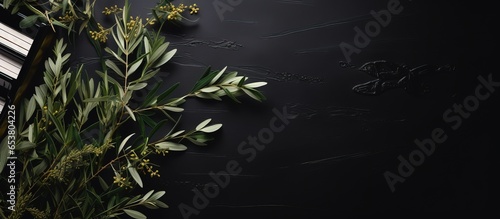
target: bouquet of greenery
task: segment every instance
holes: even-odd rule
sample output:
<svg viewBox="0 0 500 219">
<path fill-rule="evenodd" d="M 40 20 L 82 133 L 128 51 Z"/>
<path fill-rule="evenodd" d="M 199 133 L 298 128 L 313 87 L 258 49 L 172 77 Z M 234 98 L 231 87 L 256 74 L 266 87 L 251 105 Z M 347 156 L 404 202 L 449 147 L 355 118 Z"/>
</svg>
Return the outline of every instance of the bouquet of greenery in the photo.
<svg viewBox="0 0 500 219">
<path fill-rule="evenodd" d="M 129 5 L 127 1 L 122 8 L 115 7 L 105 8 L 104 13 L 114 14 L 115 24 L 111 28 L 89 31 L 92 41 L 103 41 L 111 34 L 113 47 L 106 47 L 101 58 L 102 69 L 96 71 L 96 78 L 86 76 L 83 65 L 68 66 L 71 54 L 66 51 L 67 44 L 61 39 L 57 40 L 53 49 L 54 55 L 45 61 L 43 79 L 44 83 L 36 87 L 33 96 L 22 103 L 16 116 L 15 152 L 17 159 L 15 178 L 15 203 L 8 202 L 4 193 L 0 195 L 0 218 L 22 218 L 28 216 L 32 218 L 111 218 L 126 215 L 136 218 L 147 218 L 135 208 L 141 205 L 151 209 L 168 208 L 166 204 L 159 200 L 166 192 L 153 190 L 141 195 L 133 196 L 130 192 L 135 186 L 144 187 L 142 177 L 160 177 L 159 167 L 151 161 L 152 156 L 165 155 L 171 151 L 185 151 L 187 144 L 204 145 L 211 140 L 210 134 L 220 129 L 223 124 L 213 124 L 211 119 L 204 120 L 191 130 L 178 130 L 177 126 L 183 111 L 182 105 L 190 98 L 221 100 L 225 96 L 237 102 L 238 95 L 246 95 L 261 102 L 265 97 L 256 88 L 266 85 L 265 81 L 248 83 L 248 78 L 235 72 L 226 72 L 227 68 L 214 71 L 208 68 L 189 93 L 179 97 L 170 97 L 179 84 L 163 89 L 162 84 L 151 80 L 176 53 L 176 49 L 168 50 L 169 43 L 158 32 L 151 29 L 149 25 L 154 21 L 162 22 L 179 19 L 186 6 L 181 5 L 175 6 L 168 2 L 162 2 L 154 8 L 154 18 L 144 20 L 139 17 L 129 17 Z M 72 30 L 75 25 L 67 25 L 51 16 L 58 7 L 66 13 L 91 16 L 85 8 L 94 4 L 87 0 L 77 11 L 76 2 L 69 0 L 50 0 L 51 10 L 35 14 L 38 20 L 43 14 L 48 22 L 62 24 Z M 1 180 L 6 182 L 5 169 L 9 152 L 7 137 L 0 142 L 0 166 Z M 152 87 L 143 102 L 136 106 L 130 103 L 134 93 Z M 4 5 L 17 7 L 21 4 L 30 7 L 29 1 L 3 1 Z M 83 136 L 88 132 L 95 129 L 99 130 L 99 137 L 90 139 Z M 167 123 L 171 129 L 168 133 L 157 133 Z M 134 133 L 129 127 L 130 123 L 139 128 Z M 159 115 L 164 119 L 156 120 Z"/>
</svg>

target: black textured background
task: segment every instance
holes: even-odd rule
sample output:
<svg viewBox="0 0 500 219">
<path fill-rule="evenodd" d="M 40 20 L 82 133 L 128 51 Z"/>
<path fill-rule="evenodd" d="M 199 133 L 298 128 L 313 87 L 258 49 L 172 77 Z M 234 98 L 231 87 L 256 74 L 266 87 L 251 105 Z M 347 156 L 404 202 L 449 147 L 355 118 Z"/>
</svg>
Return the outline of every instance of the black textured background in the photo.
<svg viewBox="0 0 500 219">
<path fill-rule="evenodd" d="M 339 47 L 340 42 L 352 43 L 355 35 L 354 27 L 364 28 L 367 22 L 374 20 L 369 12 L 387 9 L 388 0 L 365 1 L 311 0 L 243 0 L 220 19 L 213 5 L 214 0 L 195 1 L 201 8 L 197 23 L 177 26 L 169 25 L 162 32 L 179 52 L 162 71 L 160 78 L 170 84 L 182 82 L 177 94 L 187 93 L 208 65 L 219 70 L 226 66 L 257 81 L 267 81 L 268 85 L 262 88 L 268 100 L 258 103 L 248 98 L 242 99 L 244 103 L 205 101 L 194 99 L 186 103 L 181 128 L 189 129 L 208 117 L 225 125 L 216 135 L 216 140 L 206 147 L 191 146 L 187 152 L 175 153 L 155 160 L 161 167 L 161 179 L 146 180 L 147 189 L 165 190 L 167 194 L 164 199 L 171 209 L 148 212 L 154 218 L 182 218 L 178 207 L 181 202 L 193 207 L 194 188 L 203 191 L 204 186 L 213 181 L 207 173 L 222 171 L 229 160 L 237 160 L 243 171 L 237 176 L 232 176 L 227 188 L 221 188 L 218 196 L 209 200 L 208 206 L 189 218 L 311 218 L 322 212 L 324 218 L 361 214 L 407 212 L 434 212 L 489 211 L 489 185 L 491 148 L 498 145 L 498 91 L 487 100 L 454 132 L 442 118 L 445 111 L 475 92 L 479 74 L 487 78 L 491 73 L 495 81 L 500 81 L 496 65 L 498 35 L 493 34 L 498 27 L 493 7 L 480 2 L 462 1 L 401 1 L 404 10 L 393 18 L 360 54 L 352 55 L 351 65 L 359 66 L 369 61 L 386 60 L 414 67 L 424 64 L 450 64 L 456 67 L 455 72 L 429 80 L 431 93 L 420 96 L 411 96 L 402 89 L 394 89 L 377 96 L 360 95 L 351 90 L 352 86 L 375 79 L 351 68 L 342 68 L 338 63 L 346 60 Z M 399 154 L 406 158 L 417 148 L 413 141 L 430 137 L 434 128 L 442 128 L 448 136 L 447 141 L 437 146 L 435 152 L 403 183 L 397 183 L 395 192 L 391 192 L 383 174 L 387 171 L 397 173 Z M 296 116 L 250 163 L 245 160 L 248 156 L 238 153 L 238 145 L 268 126 L 275 108 L 281 110 L 285 107 Z M 131 1 L 133 8 L 132 14 L 147 15 L 155 1 Z M 81 60 L 92 60 L 92 48 L 83 43 L 76 46 L 85 48 L 74 54 Z M 96 8 L 117 4 L 122 6 L 122 1 L 98 1 Z M 228 0 L 218 0 L 228 5 Z"/>
</svg>

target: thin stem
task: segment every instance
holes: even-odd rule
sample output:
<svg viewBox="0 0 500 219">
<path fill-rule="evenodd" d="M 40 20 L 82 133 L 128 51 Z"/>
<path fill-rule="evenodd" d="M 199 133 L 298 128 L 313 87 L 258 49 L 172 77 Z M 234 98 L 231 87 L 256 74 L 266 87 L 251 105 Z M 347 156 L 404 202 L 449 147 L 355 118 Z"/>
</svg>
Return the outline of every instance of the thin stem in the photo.
<svg viewBox="0 0 500 219">
<path fill-rule="evenodd" d="M 100 168 L 100 169 L 89 178 L 85 181 L 85 184 L 89 183 L 92 179 L 98 176 L 99 174 L 100 173 L 115 162 L 130 154 L 132 152 L 128 152 L 114 159 L 105 165 Z"/>
</svg>

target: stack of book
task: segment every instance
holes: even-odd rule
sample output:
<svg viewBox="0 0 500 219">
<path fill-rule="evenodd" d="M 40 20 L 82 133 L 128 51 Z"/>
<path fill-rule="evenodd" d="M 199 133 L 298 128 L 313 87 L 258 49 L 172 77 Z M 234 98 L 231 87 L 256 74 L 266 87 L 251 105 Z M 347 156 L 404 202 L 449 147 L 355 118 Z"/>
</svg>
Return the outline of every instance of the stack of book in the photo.
<svg viewBox="0 0 500 219">
<path fill-rule="evenodd" d="M 0 107 L 0 114 L 8 101 L 10 91 L 12 90 L 12 82 L 18 79 L 24 61 L 27 56 L 31 46 L 34 40 L 20 32 L 10 27 L 4 23 L 0 21 L 0 84 L 1 88 Z"/>
<path fill-rule="evenodd" d="M 41 74 L 43 63 L 55 38 L 55 35 L 51 28 L 41 23 L 36 24 L 33 28 L 27 29 L 23 29 L 19 27 L 19 22 L 27 16 L 21 13 L 12 14 L 8 11 L 3 9 L 3 7 L 0 3 L 0 136 L 4 135 L 5 127 L 5 115 L 7 106 L 11 104 L 15 105 L 19 104 L 24 97 L 26 90 L 34 85 L 30 83 Z"/>
</svg>

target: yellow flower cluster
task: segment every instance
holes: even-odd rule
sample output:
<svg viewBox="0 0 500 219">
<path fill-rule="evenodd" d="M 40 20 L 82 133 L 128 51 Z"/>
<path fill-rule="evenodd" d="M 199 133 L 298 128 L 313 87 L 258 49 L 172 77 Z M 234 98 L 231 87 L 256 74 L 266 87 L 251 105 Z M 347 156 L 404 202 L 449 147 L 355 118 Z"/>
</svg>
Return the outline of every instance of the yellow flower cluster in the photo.
<svg viewBox="0 0 500 219">
<path fill-rule="evenodd" d="M 137 17 L 134 19 L 131 15 L 130 20 L 127 24 L 127 28 L 128 30 L 132 30 L 136 27 L 137 23 L 141 22 L 140 21 L 140 19 L 141 18 Z"/>
<path fill-rule="evenodd" d="M 133 37 L 138 37 L 141 33 L 142 30 L 143 32 L 143 27 L 146 25 L 142 23 L 142 18 L 138 17 L 134 18 L 131 16 L 129 20 L 126 24 L 126 33 L 124 37 L 126 41 L 130 40 L 132 36 Z"/>
<path fill-rule="evenodd" d="M 101 156 L 99 155 L 103 154 L 103 152 L 102 148 L 98 147 L 93 147 L 91 152 L 95 154 L 97 156 Z"/>
<path fill-rule="evenodd" d="M 159 154 L 163 154 L 161 155 L 166 156 L 167 153 L 168 155 L 168 150 L 164 150 L 156 149 L 156 153 Z"/>
<path fill-rule="evenodd" d="M 38 124 L 39 130 L 39 131 L 43 131 L 47 129 L 47 126 L 52 124 L 50 120 L 49 122 L 46 118 L 46 114 L 48 113 L 48 108 L 47 106 L 43 106 L 43 110 L 41 120 L 40 118 L 40 123 Z"/>
<path fill-rule="evenodd" d="M 179 20 L 182 18 L 181 13 L 182 13 L 187 9 L 189 8 L 190 10 L 190 14 L 197 14 L 200 9 L 196 4 L 194 4 L 187 6 L 183 4 L 182 3 L 177 6 L 171 3 L 170 3 L 167 5 L 159 6 L 158 9 L 160 11 L 166 12 L 168 14 L 167 17 L 168 20 Z"/>
<path fill-rule="evenodd" d="M 123 177 L 119 174 L 117 174 L 112 178 L 114 179 L 113 183 L 118 185 L 118 186 L 126 189 L 130 188 L 134 188 L 133 187 L 131 183 L 127 178 Z"/>
<path fill-rule="evenodd" d="M 45 219 L 50 218 L 50 209 L 45 210 L 47 211 L 42 211 L 36 208 L 26 208 L 27 211 L 32 215 L 34 219 Z"/>
<path fill-rule="evenodd" d="M 59 17 L 59 21 L 63 23 L 69 23 L 74 21 L 77 20 L 77 17 L 70 13 L 71 12 L 66 12 L 64 15 Z"/>
<path fill-rule="evenodd" d="M 136 152 L 132 150 L 132 152 L 129 157 L 130 157 L 130 160 L 134 161 L 139 160 L 139 159 L 136 153 L 134 153 Z"/>
<path fill-rule="evenodd" d="M 156 19 L 152 18 L 153 19 L 147 18 L 146 19 L 146 24 L 150 25 L 154 25 L 156 21 Z"/>
<path fill-rule="evenodd" d="M 98 25 L 99 31 L 90 31 L 91 38 L 97 41 L 103 42 L 103 43 L 107 41 L 107 36 L 110 32 L 110 30 L 108 29 L 104 29 L 101 24 L 98 23 Z"/>
<path fill-rule="evenodd" d="M 142 169 L 144 172 L 145 173 L 149 173 L 151 177 L 158 176 L 156 177 L 160 177 L 159 170 L 153 170 L 153 166 L 150 164 L 150 160 L 148 159 L 143 159 L 140 163 L 138 169 Z"/>
<path fill-rule="evenodd" d="M 194 4 L 189 6 L 190 12 L 190 14 L 197 14 L 200 9 L 197 5 L 198 4 Z"/>
<path fill-rule="evenodd" d="M 105 6 L 104 11 L 102 11 L 103 14 L 108 15 L 120 12 L 124 9 L 117 7 L 117 5 L 113 5 L 115 6 L 111 6 L 110 8 L 106 7 Z"/>
<path fill-rule="evenodd" d="M 53 180 L 61 182 L 65 182 L 68 180 L 67 177 L 70 173 L 74 172 L 75 169 L 78 169 L 83 166 L 88 165 L 88 161 L 83 157 L 90 154 L 95 154 L 98 156 L 102 153 L 102 149 L 98 147 L 91 145 L 86 145 L 81 149 L 77 149 L 71 150 L 68 155 L 61 158 L 61 159 L 54 168 L 48 171 L 47 179 L 46 177 L 43 182 L 48 182 L 49 180 Z"/>
<path fill-rule="evenodd" d="M 16 200 L 15 211 L 12 211 L 8 218 L 21 218 L 23 215 L 28 204 L 32 202 L 33 201 L 32 196 L 33 196 L 32 193 L 28 193 L 21 196 L 18 196 L 18 199 Z M 18 192 L 20 193 L 24 192 L 22 191 Z M 22 188 L 21 186 L 20 190 Z"/>
</svg>

